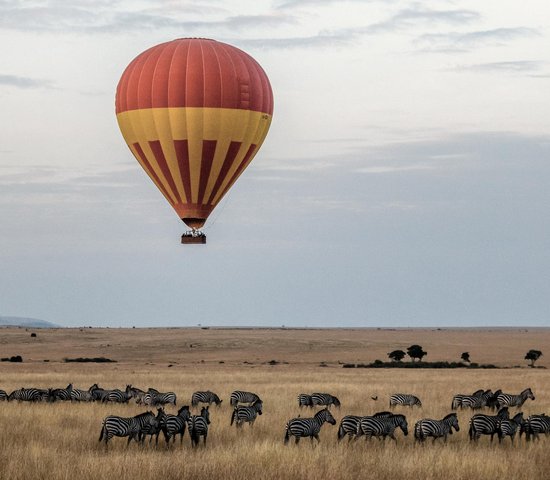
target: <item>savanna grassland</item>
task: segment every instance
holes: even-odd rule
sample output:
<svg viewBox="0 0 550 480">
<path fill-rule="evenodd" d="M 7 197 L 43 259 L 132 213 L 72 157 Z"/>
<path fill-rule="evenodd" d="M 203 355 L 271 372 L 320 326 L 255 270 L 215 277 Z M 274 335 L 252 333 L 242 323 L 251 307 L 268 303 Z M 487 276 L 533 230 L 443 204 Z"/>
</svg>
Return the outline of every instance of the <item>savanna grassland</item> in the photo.
<svg viewBox="0 0 550 480">
<path fill-rule="evenodd" d="M 31 338 L 29 329 L 0 329 L 0 356 L 22 355 L 24 363 L 0 363 L 0 388 L 9 391 L 22 387 L 65 387 L 70 381 L 78 388 L 86 389 L 95 382 L 106 388 L 123 388 L 128 384 L 178 393 L 178 405 L 189 404 L 192 391 L 211 389 L 225 399 L 221 407 L 211 407 L 211 425 L 206 447 L 191 449 L 188 436 L 167 450 L 161 437 L 159 446 L 130 444 L 127 449 L 125 439 L 114 438 L 107 449 L 98 442 L 102 419 L 109 414 L 132 416 L 146 409 L 137 405 L 55 403 L 51 404 L 0 403 L 0 478 L 17 480 L 85 478 L 161 479 L 273 479 L 316 478 L 517 479 L 550 478 L 549 458 L 550 438 L 527 444 L 524 439 L 511 446 L 509 438 L 500 446 L 484 437 L 474 446 L 467 439 L 469 412 L 459 412 L 461 431 L 449 437 L 448 444 L 414 445 L 411 428 L 420 417 L 440 418 L 450 412 L 451 396 L 483 388 L 502 389 L 513 394 L 531 386 L 537 400 L 528 400 L 523 409 L 526 415 L 550 411 L 550 371 L 526 368 L 525 353 L 532 348 L 550 353 L 550 329 L 437 330 L 392 330 L 170 329 L 68 329 L 36 330 L 37 338 Z M 298 392 L 329 391 L 342 401 L 341 409 L 333 409 L 336 420 L 347 414 L 364 415 L 387 409 L 390 393 L 409 392 L 422 398 L 422 409 L 396 409 L 408 416 L 410 436 L 397 433 L 397 442 L 336 442 L 337 426 L 324 425 L 319 446 L 312 447 L 306 438 L 297 445 L 283 446 L 284 427 L 288 418 L 312 415 L 296 406 Z M 420 343 L 428 353 L 426 360 L 458 361 L 462 352 L 469 351 L 472 361 L 505 367 L 495 370 L 469 370 L 343 369 L 341 363 L 367 363 L 379 359 L 386 360 L 388 351 Z M 252 428 L 230 428 L 229 394 L 236 389 L 253 390 L 264 399 L 264 413 Z M 64 363 L 63 358 L 104 356 L 118 362 L 107 364 Z M 536 364 L 546 366 L 544 355 Z M 271 359 L 282 363 L 269 366 Z"/>
</svg>

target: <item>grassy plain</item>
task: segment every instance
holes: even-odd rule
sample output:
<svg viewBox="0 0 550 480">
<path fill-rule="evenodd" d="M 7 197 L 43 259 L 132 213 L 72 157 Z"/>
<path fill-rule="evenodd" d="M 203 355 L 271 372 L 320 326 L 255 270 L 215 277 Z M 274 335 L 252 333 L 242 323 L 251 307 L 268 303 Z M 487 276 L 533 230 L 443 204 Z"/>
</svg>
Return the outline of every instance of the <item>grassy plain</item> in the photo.
<svg viewBox="0 0 550 480">
<path fill-rule="evenodd" d="M 486 437 L 474 446 L 467 439 L 469 412 L 459 412 L 461 431 L 449 438 L 448 444 L 415 445 L 411 434 L 405 439 L 399 432 L 397 443 L 372 441 L 342 442 L 336 440 L 337 426 L 324 425 L 319 446 L 312 447 L 305 439 L 298 445 L 283 446 L 284 426 L 288 418 L 311 413 L 297 409 L 296 396 L 300 392 L 327 391 L 339 396 L 343 408 L 333 410 L 338 421 L 344 414 L 367 414 L 387 409 L 389 394 L 401 391 L 417 394 L 425 405 L 419 410 L 399 410 L 407 415 L 410 431 L 415 421 L 423 417 L 440 418 L 450 411 L 451 397 L 456 393 L 469 393 L 481 387 L 516 392 L 530 386 L 537 397 L 525 405 L 524 414 L 550 412 L 550 373 L 545 369 L 528 369 L 523 357 L 531 347 L 550 353 L 550 329 L 504 330 L 382 330 L 84 329 L 37 330 L 35 339 L 24 329 L 0 329 L 0 356 L 23 355 L 24 364 L 0 363 L 0 388 L 9 391 L 23 386 L 64 387 L 70 382 L 82 389 L 96 382 L 107 388 L 122 388 L 129 383 L 142 388 L 153 387 L 177 392 L 179 405 L 188 404 L 193 390 L 212 389 L 225 400 L 220 408 L 212 407 L 212 422 L 206 448 L 191 449 L 188 437 L 167 450 L 162 439 L 158 447 L 131 445 L 127 449 L 125 440 L 115 438 L 107 450 L 98 441 L 102 419 L 109 414 L 131 416 L 145 410 L 136 405 L 0 403 L 0 478 L 19 480 L 82 478 L 162 479 L 281 479 L 308 478 L 445 479 L 549 479 L 548 454 L 550 438 L 526 445 L 525 441 L 491 445 Z M 503 367 L 523 366 L 493 370 L 404 370 L 342 369 L 339 362 L 370 362 L 378 358 L 385 360 L 387 351 L 419 342 L 428 352 L 428 360 L 458 360 L 462 351 L 469 351 L 474 362 L 493 363 Z M 246 427 L 239 431 L 230 427 L 229 393 L 236 388 L 257 392 L 264 400 L 264 412 L 252 429 Z M 63 357 L 91 357 L 106 356 L 118 363 L 94 364 L 63 363 Z M 272 360 L 287 362 L 272 366 L 266 363 Z M 546 357 L 541 357 L 540 365 L 545 366 Z"/>
</svg>

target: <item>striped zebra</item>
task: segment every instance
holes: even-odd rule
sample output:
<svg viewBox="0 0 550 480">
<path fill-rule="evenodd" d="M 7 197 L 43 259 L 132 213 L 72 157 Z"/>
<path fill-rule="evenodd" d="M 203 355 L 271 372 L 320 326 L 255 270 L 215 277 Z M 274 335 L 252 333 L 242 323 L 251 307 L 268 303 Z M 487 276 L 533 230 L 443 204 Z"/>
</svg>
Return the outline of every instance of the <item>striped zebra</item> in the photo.
<svg viewBox="0 0 550 480">
<path fill-rule="evenodd" d="M 176 415 L 168 414 L 164 414 L 162 418 L 160 427 L 163 432 L 167 447 L 169 444 L 172 438 L 175 444 L 176 437 L 179 433 L 180 437 L 180 443 L 182 443 L 188 419 L 190 418 L 190 410 L 188 405 L 180 407 Z"/>
<path fill-rule="evenodd" d="M 0 401 L 7 401 L 8 399 L 8 395 L 6 391 L 2 390 L 0 390 Z"/>
<path fill-rule="evenodd" d="M 486 406 L 488 401 L 494 396 L 493 392 L 489 389 L 480 395 L 474 396 L 467 396 L 463 398 L 462 403 L 462 408 L 469 408 L 473 410 L 477 410 L 482 408 Z"/>
<path fill-rule="evenodd" d="M 128 403 L 131 396 L 127 391 L 122 391 L 118 389 L 108 391 L 103 397 L 101 402 L 106 403 L 111 402 L 116 403 Z"/>
<path fill-rule="evenodd" d="M 104 398 L 108 395 L 111 390 L 104 389 L 102 388 L 96 383 L 97 384 L 92 385 L 88 390 L 92 396 L 93 401 L 98 401 L 103 402 Z"/>
<path fill-rule="evenodd" d="M 494 435 L 498 433 L 498 426 L 501 420 L 505 419 L 509 419 L 509 412 L 507 406 L 498 411 L 497 416 L 492 416 L 481 414 L 477 414 L 472 417 L 470 421 L 469 436 L 470 440 L 478 441 L 481 435 L 490 435 L 492 443 Z"/>
<path fill-rule="evenodd" d="M 107 416 L 103 421 L 102 427 L 99 439 L 100 443 L 103 440 L 106 446 L 108 442 L 113 436 L 124 437 L 128 437 L 127 446 L 133 438 L 136 442 L 140 442 L 140 435 L 142 431 L 147 429 L 149 426 L 154 425 L 156 420 L 155 415 L 150 410 L 136 416 L 128 418 L 116 416 Z"/>
<path fill-rule="evenodd" d="M 410 406 L 412 407 L 417 405 L 421 408 L 422 404 L 419 398 L 413 395 L 409 394 L 392 394 L 390 397 L 389 404 L 390 408 L 394 408 L 397 405 Z"/>
<path fill-rule="evenodd" d="M 513 445 L 514 441 L 514 438 L 519 427 L 520 429 L 524 422 L 523 413 L 519 412 L 511 419 L 503 419 L 498 423 L 497 428 L 497 433 L 500 444 L 504 437 L 509 436 Z"/>
<path fill-rule="evenodd" d="M 206 445 L 206 441 L 208 433 L 208 425 L 210 424 L 209 411 L 209 406 L 205 406 L 207 407 L 202 407 L 200 415 L 193 415 L 188 418 L 187 423 L 189 433 L 191 440 L 192 447 L 198 446 L 201 435 L 203 438 L 203 445 Z"/>
<path fill-rule="evenodd" d="M 463 407 L 462 401 L 463 403 L 464 398 L 469 397 L 477 397 L 482 395 L 485 391 L 481 389 L 474 392 L 474 393 L 470 395 L 466 394 L 457 394 L 453 397 L 451 407 L 452 410 L 456 410 Z"/>
<path fill-rule="evenodd" d="M 155 444 L 158 445 L 158 438 L 160 434 L 161 430 L 161 425 L 162 421 L 166 414 L 165 415 L 164 409 L 161 407 L 157 409 L 157 413 L 156 417 L 152 420 L 147 422 L 142 426 L 138 435 L 138 440 L 143 444 L 147 436 L 150 436 L 149 444 L 151 444 L 154 436 L 155 438 Z"/>
<path fill-rule="evenodd" d="M 261 400 L 256 400 L 252 405 L 248 406 L 236 406 L 232 413 L 230 425 L 232 425 L 235 421 L 237 428 L 241 428 L 244 423 L 248 423 L 252 427 L 258 415 L 262 415 L 262 410 L 263 404 Z"/>
<path fill-rule="evenodd" d="M 426 419 L 422 419 L 417 422 L 414 427 L 414 431 L 415 441 L 424 442 L 429 437 L 433 437 L 433 444 L 437 438 L 443 437 L 445 443 L 447 440 L 447 436 L 453 433 L 453 427 L 456 432 L 460 431 L 457 415 L 456 413 L 447 414 L 442 420 Z"/>
<path fill-rule="evenodd" d="M 76 402 L 89 402 L 93 400 L 92 395 L 89 391 L 85 390 L 77 389 L 73 388 L 71 391 L 70 395 L 71 397 L 71 401 Z"/>
<path fill-rule="evenodd" d="M 53 402 L 58 400 L 61 401 L 70 401 L 71 399 L 71 393 L 73 389 L 73 385 L 69 384 L 66 388 L 56 389 L 51 389 L 48 396 L 48 400 Z"/>
<path fill-rule="evenodd" d="M 497 402 L 498 396 L 502 393 L 502 389 L 498 389 L 498 390 L 494 392 L 492 396 L 487 399 L 486 406 L 492 410 L 497 410 L 498 408 L 498 400 Z"/>
<path fill-rule="evenodd" d="M 343 417 L 340 423 L 337 436 L 339 442 L 341 440 L 347 435 L 349 435 L 349 441 L 350 441 L 363 433 L 358 433 L 358 429 L 361 419 L 365 417 L 363 416 L 348 415 L 348 416 Z M 392 417 L 394 413 L 385 411 L 383 412 L 374 413 L 373 417 Z"/>
<path fill-rule="evenodd" d="M 206 403 L 210 406 L 213 402 L 217 406 L 221 405 L 222 401 L 217 394 L 209 390 L 207 391 L 200 391 L 192 393 L 191 403 L 192 407 L 197 407 L 199 403 Z"/>
<path fill-rule="evenodd" d="M 330 423 L 331 425 L 335 425 L 336 421 L 328 409 L 329 408 L 324 408 L 316 413 L 313 418 L 295 418 L 287 422 L 284 440 L 284 445 L 288 444 L 291 436 L 295 436 L 295 442 L 297 445 L 301 437 L 310 437 L 311 442 L 313 443 L 313 437 L 320 443 L 319 433 L 323 424 L 326 422 Z"/>
<path fill-rule="evenodd" d="M 129 397 L 129 399 L 131 398 L 135 399 L 136 403 L 142 403 L 138 400 L 141 399 L 145 393 L 146 392 L 142 390 L 129 384 L 128 386 L 127 384 L 125 391 Z"/>
<path fill-rule="evenodd" d="M 162 393 L 152 388 L 148 388 L 150 389 L 144 395 L 142 399 L 142 403 L 146 405 L 155 406 L 161 405 L 172 404 L 176 407 L 176 400 L 177 398 L 175 392 L 168 392 Z"/>
<path fill-rule="evenodd" d="M 15 400 L 20 402 L 25 401 L 33 402 L 42 401 L 43 399 L 44 392 L 49 392 L 46 390 L 34 388 L 27 388 L 23 387 L 20 389 L 14 391 L 10 393 L 7 400 L 11 401 Z"/>
<path fill-rule="evenodd" d="M 230 403 L 231 407 L 235 407 L 240 403 L 247 403 L 250 405 L 257 401 L 262 399 L 256 394 L 251 392 L 243 391 L 233 391 L 230 396 Z"/>
<path fill-rule="evenodd" d="M 501 393 L 497 398 L 497 408 L 508 407 L 520 407 L 524 404 L 527 399 L 535 400 L 535 397 L 530 388 L 527 388 L 517 395 L 511 394 Z"/>
<path fill-rule="evenodd" d="M 547 436 L 550 435 L 550 417 L 545 414 L 540 414 L 536 415 L 531 415 L 525 422 L 522 427 L 526 434 L 526 440 L 529 441 L 531 440 L 531 436 L 533 436 L 535 440 L 540 440 L 539 434 L 543 433 Z M 520 433 L 521 436 L 521 430 Z"/>
<path fill-rule="evenodd" d="M 337 397 L 327 393 L 312 393 L 311 398 L 312 406 L 325 406 L 329 408 L 333 405 L 339 408 L 342 405 Z"/>
<path fill-rule="evenodd" d="M 300 393 L 297 398 L 298 400 L 298 404 L 299 408 L 306 407 L 313 407 L 313 405 L 312 396 L 308 394 L 302 393 Z"/>
<path fill-rule="evenodd" d="M 360 422 L 357 431 L 357 436 L 364 435 L 366 436 L 366 440 L 370 440 L 373 436 L 375 437 L 384 439 L 389 436 L 391 438 L 396 441 L 395 433 L 396 428 L 400 428 L 406 437 L 408 434 L 408 424 L 404 415 L 399 414 L 397 415 L 393 415 L 389 417 L 363 417 Z"/>
</svg>

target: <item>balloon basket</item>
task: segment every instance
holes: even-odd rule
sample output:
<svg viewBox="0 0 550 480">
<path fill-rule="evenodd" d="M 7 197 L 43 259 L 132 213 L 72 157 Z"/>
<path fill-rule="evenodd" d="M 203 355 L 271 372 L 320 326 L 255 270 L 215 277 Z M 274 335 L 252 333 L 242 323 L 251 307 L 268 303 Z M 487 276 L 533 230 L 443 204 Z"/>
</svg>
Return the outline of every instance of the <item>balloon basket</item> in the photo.
<svg viewBox="0 0 550 480">
<path fill-rule="evenodd" d="M 194 230 L 196 231 L 189 231 L 184 233 L 181 237 L 181 243 L 184 244 L 206 244 L 206 236 L 204 233 Z"/>
</svg>

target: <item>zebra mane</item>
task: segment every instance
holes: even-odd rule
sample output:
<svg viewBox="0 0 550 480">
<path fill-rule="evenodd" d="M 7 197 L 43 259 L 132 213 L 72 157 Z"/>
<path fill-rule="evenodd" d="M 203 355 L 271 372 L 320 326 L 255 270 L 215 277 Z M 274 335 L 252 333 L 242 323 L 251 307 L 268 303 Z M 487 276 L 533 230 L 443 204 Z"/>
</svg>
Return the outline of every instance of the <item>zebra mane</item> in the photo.
<svg viewBox="0 0 550 480">
<path fill-rule="evenodd" d="M 144 418 L 142 417 L 153 415 L 154 417 L 154 413 L 152 411 L 148 411 L 134 416 L 134 418 Z"/>
<path fill-rule="evenodd" d="M 443 421 L 446 420 L 450 419 L 451 417 L 455 417 L 456 419 L 457 415 L 454 411 L 453 413 L 451 413 L 447 415 L 442 419 Z"/>
</svg>

